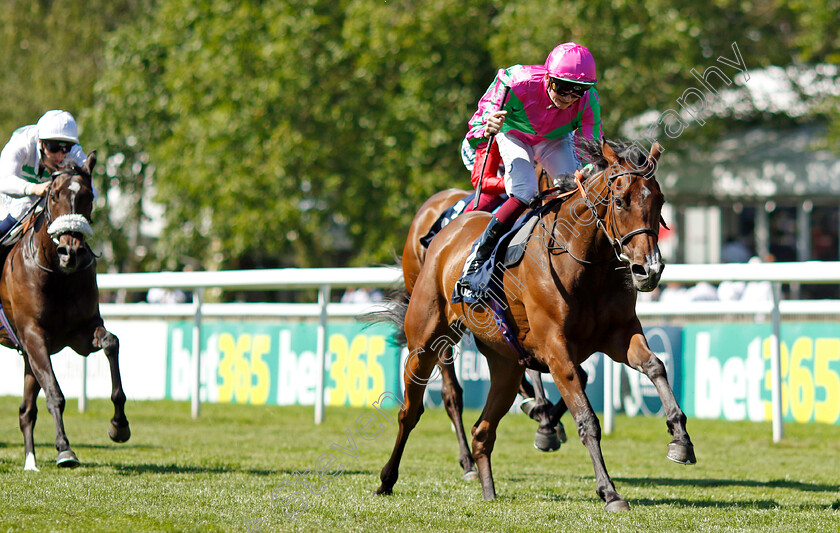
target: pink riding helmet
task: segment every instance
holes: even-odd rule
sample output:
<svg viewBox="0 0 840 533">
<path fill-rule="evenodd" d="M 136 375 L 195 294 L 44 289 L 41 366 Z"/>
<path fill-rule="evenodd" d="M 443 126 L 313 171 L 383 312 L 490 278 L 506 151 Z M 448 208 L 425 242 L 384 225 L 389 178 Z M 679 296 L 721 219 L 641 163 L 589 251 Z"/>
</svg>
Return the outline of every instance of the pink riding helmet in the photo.
<svg viewBox="0 0 840 533">
<path fill-rule="evenodd" d="M 586 84 L 594 85 L 597 81 L 595 60 L 587 48 L 573 42 L 568 42 L 559 45 L 552 50 L 545 63 L 545 67 L 551 77 Z"/>
</svg>

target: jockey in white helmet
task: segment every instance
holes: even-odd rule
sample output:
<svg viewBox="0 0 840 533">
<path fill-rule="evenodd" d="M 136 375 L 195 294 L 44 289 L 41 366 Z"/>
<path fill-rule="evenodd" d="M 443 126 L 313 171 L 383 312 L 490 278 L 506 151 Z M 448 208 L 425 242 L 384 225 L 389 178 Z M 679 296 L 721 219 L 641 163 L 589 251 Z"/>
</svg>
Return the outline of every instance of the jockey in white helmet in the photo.
<svg viewBox="0 0 840 533">
<path fill-rule="evenodd" d="M 3 201 L 0 205 L 5 211 L 0 217 L 0 239 L 8 232 L 40 197 L 44 196 L 49 186 L 51 173 L 57 170 L 62 163 L 73 162 L 81 166 L 87 157 L 79 144 L 78 129 L 75 119 L 69 112 L 60 110 L 49 110 L 33 125 L 24 126 L 16 130 L 0 154 L 0 191 Z"/>
</svg>

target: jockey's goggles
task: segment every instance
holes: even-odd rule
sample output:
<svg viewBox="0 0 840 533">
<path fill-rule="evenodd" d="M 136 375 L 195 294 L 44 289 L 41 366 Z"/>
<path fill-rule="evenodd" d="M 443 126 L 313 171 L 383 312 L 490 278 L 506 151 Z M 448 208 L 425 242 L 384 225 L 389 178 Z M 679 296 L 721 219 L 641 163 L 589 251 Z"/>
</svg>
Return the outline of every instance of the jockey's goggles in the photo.
<svg viewBox="0 0 840 533">
<path fill-rule="evenodd" d="M 67 154 L 71 150 L 75 143 L 67 141 L 49 140 L 42 140 L 45 149 L 52 153 L 63 152 L 61 153 Z"/>
<path fill-rule="evenodd" d="M 556 78 L 551 78 L 549 84 L 551 89 L 560 96 L 568 96 L 581 97 L 593 86 L 590 84 L 583 84 L 571 81 L 564 80 Z"/>
</svg>

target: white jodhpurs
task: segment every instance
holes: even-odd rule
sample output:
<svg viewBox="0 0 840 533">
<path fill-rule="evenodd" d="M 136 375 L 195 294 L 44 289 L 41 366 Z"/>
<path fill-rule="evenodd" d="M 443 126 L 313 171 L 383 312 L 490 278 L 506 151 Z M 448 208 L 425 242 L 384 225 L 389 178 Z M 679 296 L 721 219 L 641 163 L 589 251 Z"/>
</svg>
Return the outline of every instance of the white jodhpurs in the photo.
<svg viewBox="0 0 840 533">
<path fill-rule="evenodd" d="M 501 133 L 495 136 L 505 168 L 509 169 L 505 176 L 505 188 L 508 195 L 513 196 L 525 203 L 529 203 L 538 194 L 538 181 L 534 168 L 535 162 L 539 162 L 552 178 L 564 174 L 571 174 L 580 167 L 580 163 L 575 152 L 573 132 L 560 139 L 544 141 L 533 146 L 529 145 L 512 135 Z"/>
</svg>

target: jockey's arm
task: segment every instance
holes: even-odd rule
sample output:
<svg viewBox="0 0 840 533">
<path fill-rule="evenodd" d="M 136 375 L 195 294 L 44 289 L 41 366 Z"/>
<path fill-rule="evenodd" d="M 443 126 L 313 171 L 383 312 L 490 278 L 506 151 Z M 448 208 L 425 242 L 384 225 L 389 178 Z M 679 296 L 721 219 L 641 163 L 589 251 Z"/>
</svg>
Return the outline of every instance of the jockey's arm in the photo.
<svg viewBox="0 0 840 533">
<path fill-rule="evenodd" d="M 15 149 L 14 147 L 7 145 L 0 154 L 0 194 L 3 194 L 14 197 L 21 197 L 29 195 L 36 184 L 31 183 L 17 175 L 21 167 L 20 161 L 25 157 L 25 153 L 21 148 Z"/>
</svg>

